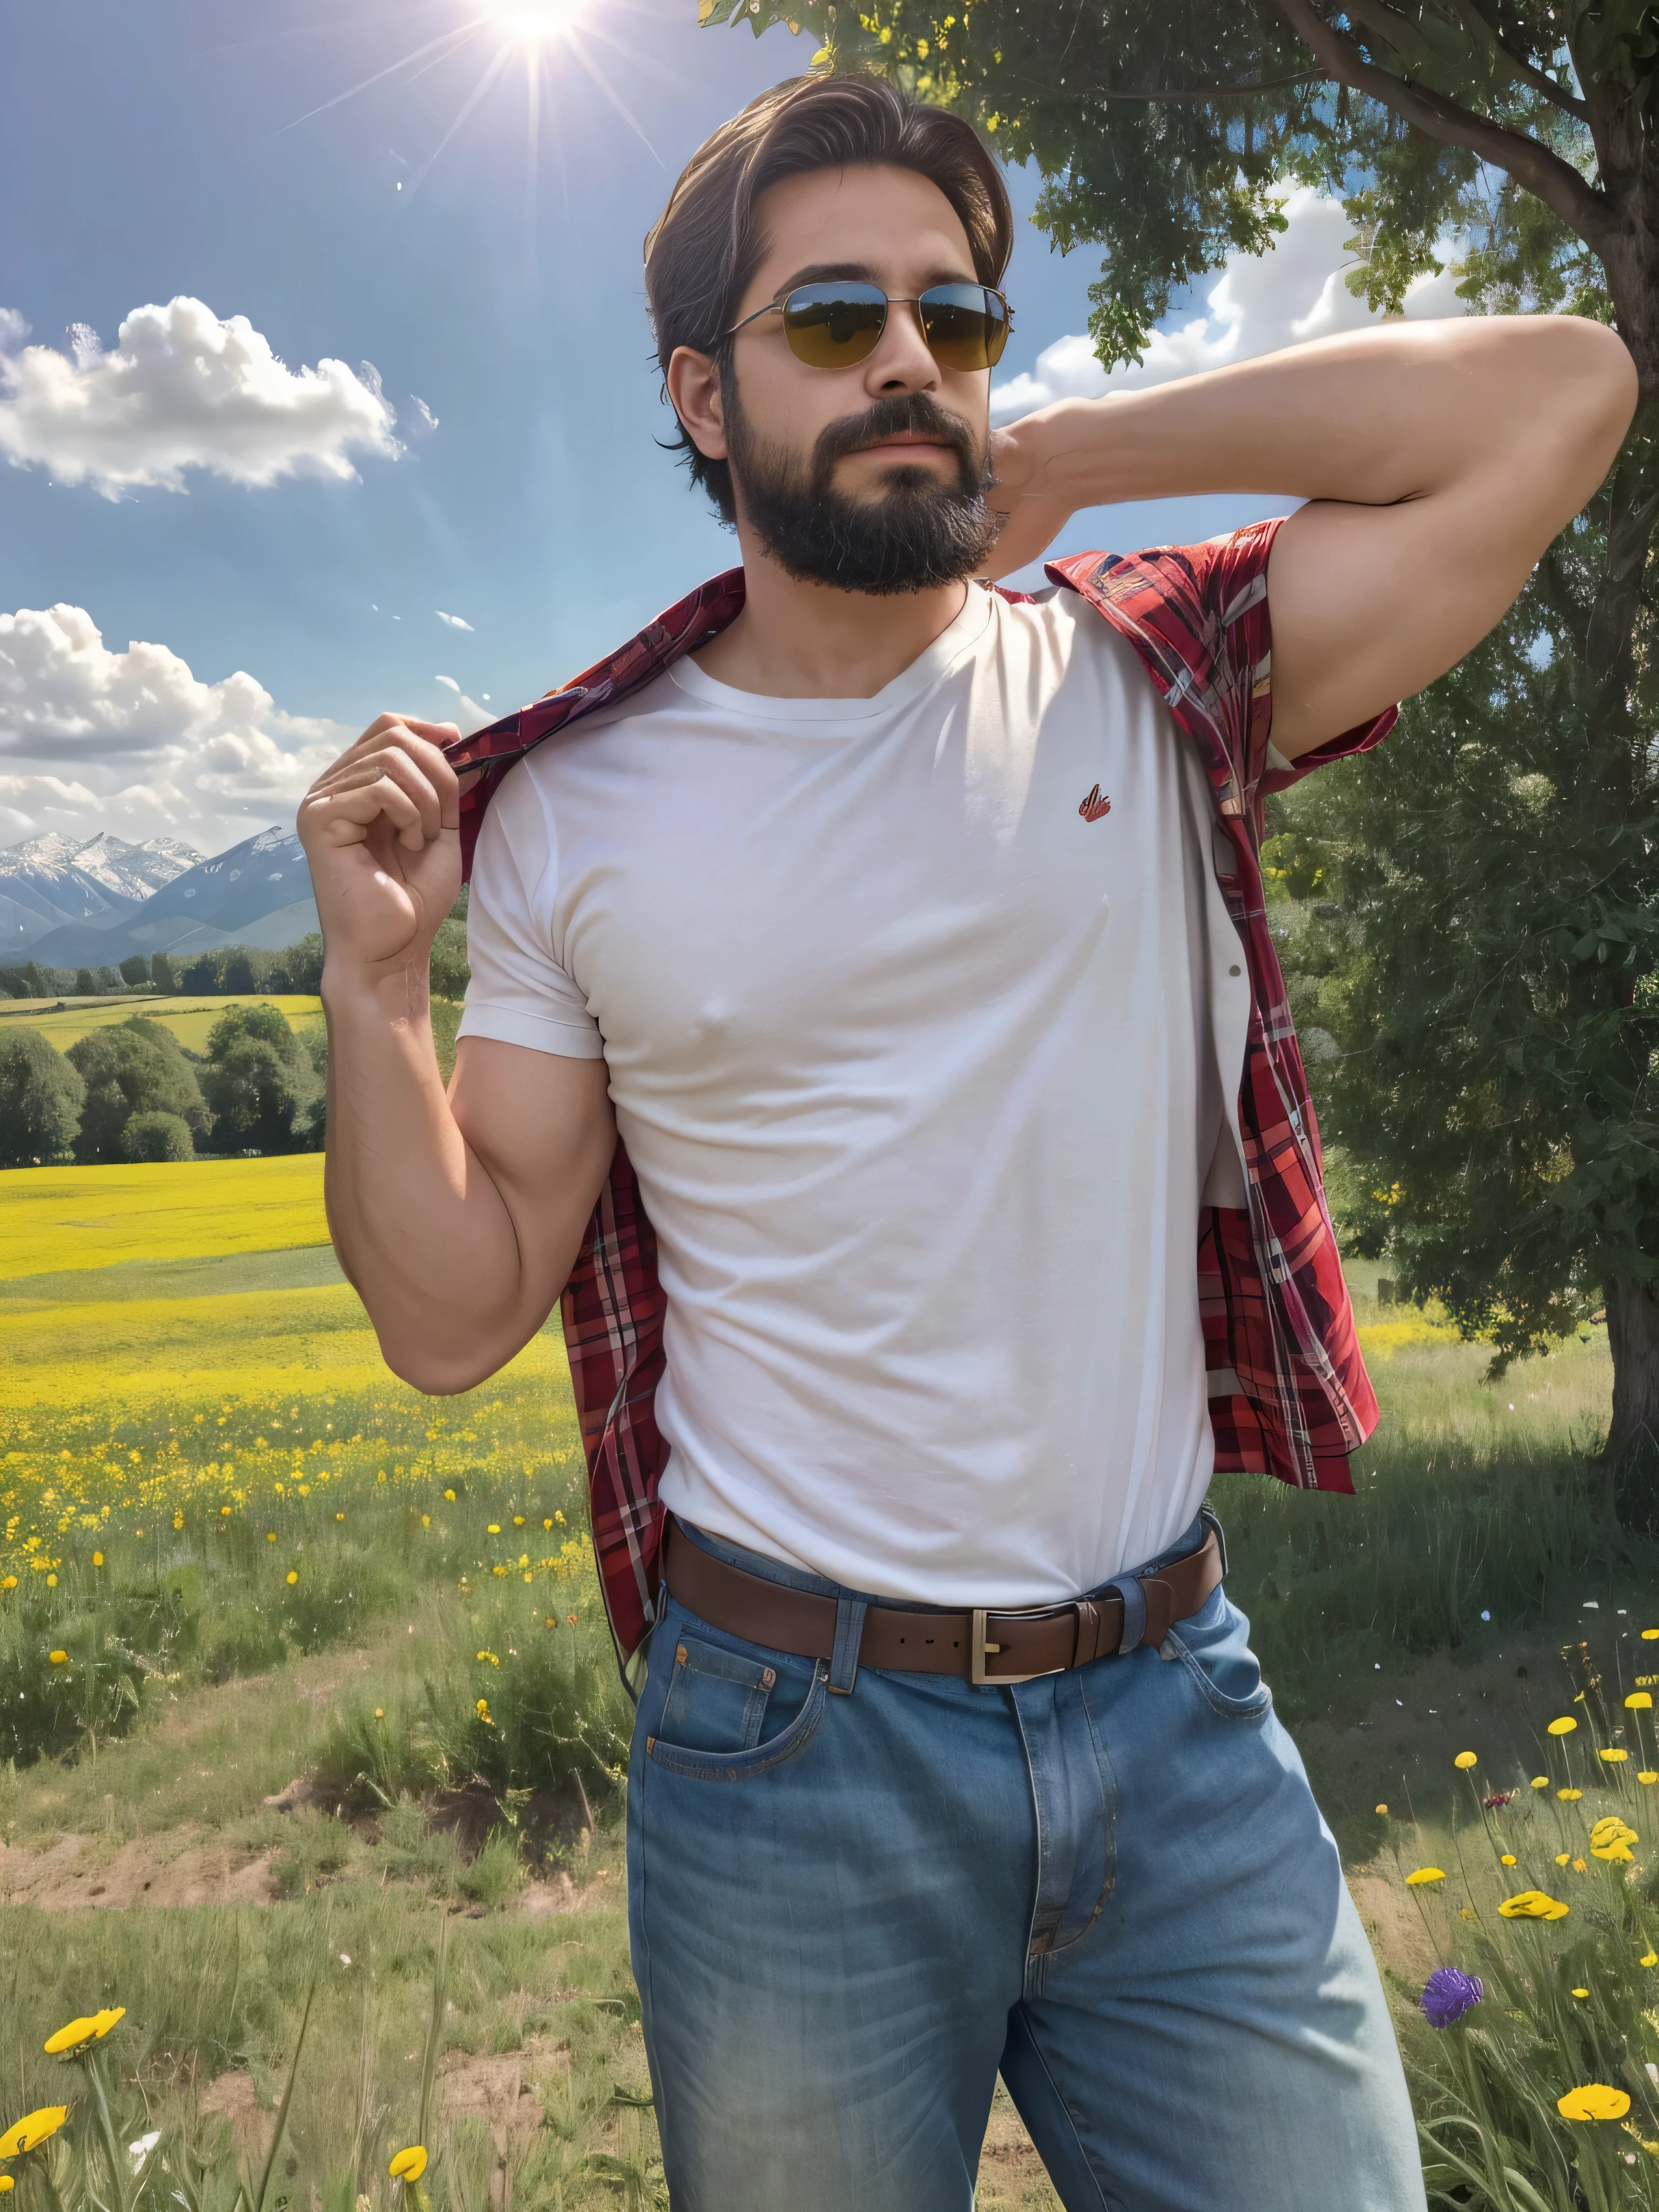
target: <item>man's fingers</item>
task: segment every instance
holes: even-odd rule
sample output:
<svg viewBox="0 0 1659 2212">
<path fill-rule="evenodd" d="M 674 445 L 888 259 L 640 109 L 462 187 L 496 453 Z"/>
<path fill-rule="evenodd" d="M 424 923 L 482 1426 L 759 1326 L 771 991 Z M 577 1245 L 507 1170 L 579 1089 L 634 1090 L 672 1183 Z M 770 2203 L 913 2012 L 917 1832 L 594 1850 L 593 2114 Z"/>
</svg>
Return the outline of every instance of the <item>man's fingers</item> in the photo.
<svg viewBox="0 0 1659 2212">
<path fill-rule="evenodd" d="M 399 842 L 418 849 L 428 842 L 422 830 L 420 809 L 410 794 L 388 778 L 380 776 L 311 796 L 305 808 L 313 819 L 319 817 L 326 829 L 349 823 L 364 834 L 382 818 L 397 832 Z M 342 842 L 362 842 L 362 836 L 348 836 Z"/>
</svg>

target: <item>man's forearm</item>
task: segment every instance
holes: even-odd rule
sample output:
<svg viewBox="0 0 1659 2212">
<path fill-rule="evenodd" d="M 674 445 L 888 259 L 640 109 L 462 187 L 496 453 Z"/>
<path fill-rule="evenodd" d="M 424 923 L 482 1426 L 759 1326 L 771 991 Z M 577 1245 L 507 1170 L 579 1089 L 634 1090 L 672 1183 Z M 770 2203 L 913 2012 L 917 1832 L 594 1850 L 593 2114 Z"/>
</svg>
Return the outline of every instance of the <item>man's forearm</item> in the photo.
<svg viewBox="0 0 1659 2212">
<path fill-rule="evenodd" d="M 324 976 L 323 994 L 330 1040 L 326 1200 L 331 1232 L 343 1267 L 364 1302 L 390 1366 L 419 1387 L 437 1390 L 463 1387 L 494 1364 L 487 1350 L 501 1339 L 506 1356 L 522 1295 L 519 1244 L 507 1205 L 465 1143 L 449 1106 L 435 1057 L 424 982 L 416 973 L 380 978 Z"/>
<path fill-rule="evenodd" d="M 1566 316 L 1399 324 L 1334 337 L 1150 389 L 1060 403 L 1034 419 L 1043 491 L 1067 508 L 1216 491 L 1265 492 L 1380 507 L 1427 495 L 1522 453 L 1553 452 L 1597 435 L 1609 402 L 1604 357 L 1618 343 L 1599 325 Z"/>
</svg>

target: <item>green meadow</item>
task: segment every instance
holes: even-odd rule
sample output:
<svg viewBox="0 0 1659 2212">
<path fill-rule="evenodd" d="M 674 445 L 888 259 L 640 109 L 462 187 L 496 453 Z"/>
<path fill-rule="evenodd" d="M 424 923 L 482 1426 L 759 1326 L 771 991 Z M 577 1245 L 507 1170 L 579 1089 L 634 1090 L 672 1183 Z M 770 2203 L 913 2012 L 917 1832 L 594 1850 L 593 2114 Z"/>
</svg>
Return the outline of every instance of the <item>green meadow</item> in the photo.
<svg viewBox="0 0 1659 2212">
<path fill-rule="evenodd" d="M 433 2206 L 579 2207 L 665 2203 L 627 1951 L 621 1822 L 628 1710 L 598 1606 L 573 1406 L 556 1323 L 494 1381 L 461 1400 L 429 1401 L 391 1378 L 326 1244 L 315 1155 L 203 1165 L 17 1171 L 0 1177 L 0 1352 L 9 1378 L 0 1431 L 0 2128 L 67 2106 L 66 2120 L 8 2163 L 21 2205 L 376 2206 L 400 2200 L 387 2166 L 418 2143 Z M 1659 2205 L 1659 1771 L 1645 1685 L 1658 1671 L 1659 1556 L 1619 1533 L 1594 1451 L 1607 1416 L 1611 1365 L 1599 1330 L 1492 1381 L 1441 1316 L 1379 1304 L 1375 1266 L 1351 1271 L 1385 1418 L 1346 1499 L 1237 1476 L 1217 1481 L 1237 1595 L 1330 1820 L 1399 2014 L 1435 2202 L 1515 2212 Z M 1016 2117 L 1000 2097 L 981 2164 L 981 2208 L 1056 2203 Z M 1439 2032 L 1417 2008 L 1426 1974 L 1447 1965 L 1481 1977 L 1483 2001 Z M 1593 2084 L 1613 2118 L 1568 2119 L 1559 2100 Z M 66 2054 L 43 2046 L 78 2020 Z"/>
</svg>

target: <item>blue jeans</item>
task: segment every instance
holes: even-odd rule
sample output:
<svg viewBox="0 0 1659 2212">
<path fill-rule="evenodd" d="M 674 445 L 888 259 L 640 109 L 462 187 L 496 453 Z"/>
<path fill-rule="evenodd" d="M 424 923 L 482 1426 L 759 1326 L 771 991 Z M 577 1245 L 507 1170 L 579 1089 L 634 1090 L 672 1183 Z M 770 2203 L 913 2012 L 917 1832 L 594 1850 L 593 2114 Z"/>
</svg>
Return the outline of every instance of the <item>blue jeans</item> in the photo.
<svg viewBox="0 0 1659 2212">
<path fill-rule="evenodd" d="M 630 1930 L 666 2172 L 675 2212 L 968 2212 L 999 2070 L 1069 2212 L 1418 2212 L 1425 2204 L 1413 2118 L 1379 1978 L 1297 1751 L 1273 1716 L 1243 1617 L 1220 1589 L 1162 1645 L 1006 1688 L 861 1668 L 850 1695 L 830 1692 L 828 1668 L 715 1631 L 670 1599 L 653 1633 L 632 1747 L 628 1806 Z M 839 1596 L 860 1595 L 702 1534 L 708 1549 L 771 1580 Z M 1197 1525 L 1166 1559 L 1202 1540 Z"/>
</svg>

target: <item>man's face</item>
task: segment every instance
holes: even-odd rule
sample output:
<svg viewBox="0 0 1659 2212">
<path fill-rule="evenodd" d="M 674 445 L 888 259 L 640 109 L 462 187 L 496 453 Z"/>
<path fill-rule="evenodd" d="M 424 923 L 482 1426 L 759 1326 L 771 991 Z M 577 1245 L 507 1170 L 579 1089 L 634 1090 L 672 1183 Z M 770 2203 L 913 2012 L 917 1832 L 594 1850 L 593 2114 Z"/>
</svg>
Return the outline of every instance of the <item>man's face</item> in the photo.
<svg viewBox="0 0 1659 2212">
<path fill-rule="evenodd" d="M 874 353 L 848 368 L 817 368 L 791 353 L 780 315 L 763 314 L 738 333 L 718 397 L 741 520 L 790 574 L 845 588 L 884 593 L 926 588 L 972 574 L 988 554 L 995 527 L 987 506 L 989 373 L 942 368 L 928 350 L 914 307 L 893 306 Z M 850 277 L 879 285 L 892 301 L 911 301 L 931 284 L 976 280 L 965 231 L 948 201 L 929 180 L 903 168 L 860 167 L 810 173 L 770 187 L 757 205 L 766 248 L 732 321 L 737 322 L 802 283 Z"/>
</svg>

